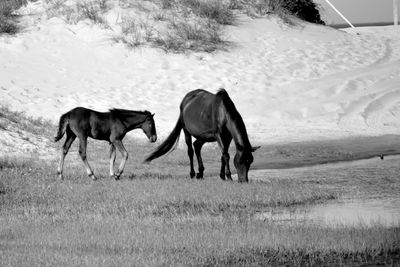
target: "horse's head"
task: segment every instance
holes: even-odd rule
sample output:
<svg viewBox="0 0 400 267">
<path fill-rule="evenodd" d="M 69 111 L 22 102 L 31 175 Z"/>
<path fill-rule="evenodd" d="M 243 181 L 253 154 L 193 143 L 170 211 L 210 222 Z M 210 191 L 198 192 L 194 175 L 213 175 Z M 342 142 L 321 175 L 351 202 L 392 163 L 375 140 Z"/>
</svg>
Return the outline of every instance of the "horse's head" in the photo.
<svg viewBox="0 0 400 267">
<path fill-rule="evenodd" d="M 150 141 L 151 142 L 156 142 L 157 139 L 156 128 L 154 120 L 154 114 L 149 113 L 146 118 L 141 127 L 144 132 Z"/>
<path fill-rule="evenodd" d="M 248 172 L 252 163 L 254 159 L 252 153 L 252 152 L 256 151 L 259 147 L 260 146 L 256 147 L 250 147 L 250 149 L 240 148 L 237 149 L 234 159 L 234 164 L 236 168 L 239 182 L 248 182 Z"/>
</svg>

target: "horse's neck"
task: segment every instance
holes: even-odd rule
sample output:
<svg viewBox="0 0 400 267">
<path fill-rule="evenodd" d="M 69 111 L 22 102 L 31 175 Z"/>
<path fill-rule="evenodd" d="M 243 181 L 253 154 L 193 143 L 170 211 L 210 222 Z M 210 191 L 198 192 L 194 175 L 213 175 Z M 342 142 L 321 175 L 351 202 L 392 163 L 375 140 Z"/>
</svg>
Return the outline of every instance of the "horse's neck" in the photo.
<svg viewBox="0 0 400 267">
<path fill-rule="evenodd" d="M 234 119 L 232 118 L 233 114 L 227 114 L 228 118 L 227 119 L 227 127 L 230 132 L 236 146 L 236 147 L 240 147 L 245 148 L 250 146 L 250 144 L 245 126 L 243 121 L 241 117 Z M 238 116 L 240 116 L 239 113 Z"/>
<path fill-rule="evenodd" d="M 132 130 L 140 127 L 142 123 L 143 123 L 145 119 L 145 115 L 141 114 L 133 114 L 131 115 L 127 115 L 121 118 L 121 120 L 125 126 L 128 130 Z"/>
</svg>

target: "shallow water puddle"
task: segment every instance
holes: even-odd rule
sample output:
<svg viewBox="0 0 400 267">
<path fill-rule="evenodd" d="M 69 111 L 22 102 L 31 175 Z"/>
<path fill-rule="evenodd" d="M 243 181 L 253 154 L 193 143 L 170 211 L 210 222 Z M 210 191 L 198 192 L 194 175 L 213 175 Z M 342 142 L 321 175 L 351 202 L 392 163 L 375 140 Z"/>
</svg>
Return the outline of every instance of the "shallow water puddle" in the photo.
<svg viewBox="0 0 400 267">
<path fill-rule="evenodd" d="M 329 227 L 344 227 L 349 226 L 370 227 L 375 225 L 379 225 L 387 227 L 400 226 L 400 199 L 373 199 L 369 200 L 359 200 L 347 201 L 339 203 L 332 203 L 305 208 L 296 209 L 264 212 L 256 214 L 256 219 L 278 223 L 311 223 Z"/>
<path fill-rule="evenodd" d="M 314 223 L 324 226 L 331 227 L 362 226 L 367 227 L 375 225 L 381 225 L 387 227 L 396 226 L 400 226 L 400 195 L 398 191 L 400 179 L 398 175 L 400 156 L 387 156 L 384 161 L 377 158 L 367 159 L 348 162 L 341 162 L 289 169 L 271 170 L 257 170 L 252 173 L 252 180 L 268 181 L 271 177 L 274 179 L 314 179 L 316 182 L 320 177 L 326 181 L 332 177 L 332 180 L 336 180 L 338 184 L 336 185 L 340 190 L 340 182 L 344 187 L 351 178 L 355 182 L 349 184 L 354 187 L 355 192 L 344 190 L 343 200 L 316 205 L 300 206 L 295 208 L 273 211 L 261 212 L 256 215 L 256 219 L 278 223 L 288 223 L 292 224 L 301 223 Z M 357 186 L 363 184 L 370 184 L 361 192 L 358 191 Z"/>
</svg>

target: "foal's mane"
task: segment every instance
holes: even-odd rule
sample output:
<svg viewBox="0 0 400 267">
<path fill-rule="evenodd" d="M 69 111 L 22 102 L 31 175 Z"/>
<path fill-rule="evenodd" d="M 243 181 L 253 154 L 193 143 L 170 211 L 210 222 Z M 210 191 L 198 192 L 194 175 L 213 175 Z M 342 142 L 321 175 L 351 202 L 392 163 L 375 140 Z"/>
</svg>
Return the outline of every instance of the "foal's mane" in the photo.
<svg viewBox="0 0 400 267">
<path fill-rule="evenodd" d="M 216 97 L 221 99 L 222 102 L 228 114 L 228 119 L 232 121 L 234 125 L 236 125 L 237 128 L 241 136 L 244 143 L 242 145 L 246 148 L 250 148 L 251 150 L 251 145 L 248 137 L 246 128 L 243 120 L 240 114 L 236 108 L 233 102 L 225 89 L 221 88 L 216 94 Z"/>
<path fill-rule="evenodd" d="M 144 111 L 138 111 L 122 109 L 112 108 L 114 109 L 110 109 L 110 113 L 114 116 L 119 117 L 125 117 L 141 115 L 150 116 L 151 114 L 150 112 L 146 110 Z"/>
</svg>

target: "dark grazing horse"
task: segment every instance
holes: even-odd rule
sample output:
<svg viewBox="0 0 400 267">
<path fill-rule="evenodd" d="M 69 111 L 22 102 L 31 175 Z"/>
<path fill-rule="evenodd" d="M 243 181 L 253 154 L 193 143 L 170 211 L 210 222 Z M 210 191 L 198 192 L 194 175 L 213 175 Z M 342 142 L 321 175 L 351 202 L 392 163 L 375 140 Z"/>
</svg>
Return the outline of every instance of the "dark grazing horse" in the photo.
<svg viewBox="0 0 400 267">
<path fill-rule="evenodd" d="M 118 180 L 124 169 L 128 156 L 127 152 L 123 145 L 122 140 L 126 133 L 134 129 L 141 128 L 151 142 L 155 142 L 157 138 L 155 125 L 153 115 L 148 111 L 136 111 L 120 109 L 112 109 L 108 112 L 103 113 L 81 107 L 77 107 L 64 114 L 60 117 L 58 133 L 54 140 L 56 142 L 60 140 L 66 132 L 66 139 L 61 151 L 61 158 L 58 167 L 57 173 L 60 179 L 63 179 L 63 171 L 64 159 L 73 141 L 77 136 L 80 142 L 79 149 L 79 153 L 85 165 L 88 176 L 94 180 L 97 180 L 87 160 L 86 154 L 87 140 L 88 136 L 94 139 L 104 140 L 110 142 L 110 176 Z M 116 146 L 122 154 L 123 158 L 116 174 L 114 174 L 114 164 L 116 157 Z"/>
<path fill-rule="evenodd" d="M 234 158 L 234 164 L 237 170 L 238 178 L 238 182 L 248 182 L 248 172 L 253 159 L 252 153 L 260 147 L 253 148 L 249 141 L 245 125 L 242 118 L 228 94 L 224 89 L 220 89 L 217 94 L 213 94 L 207 91 L 201 89 L 197 89 L 188 93 L 183 99 L 180 105 L 180 115 L 174 129 L 163 143 L 145 159 L 148 162 L 165 154 L 172 149 L 176 147 L 182 128 L 185 135 L 185 140 L 188 147 L 188 154 L 190 161 L 190 176 L 192 179 L 195 175 L 193 163 L 193 156 L 195 151 L 198 162 L 198 171 L 197 178 L 203 178 L 204 167 L 201 155 L 201 149 L 205 142 L 217 142 L 222 151 L 220 177 L 225 181 L 225 175 L 227 179 L 232 180 L 229 165 L 229 156 L 228 151 L 232 138 L 236 146 L 236 154 Z M 192 145 L 192 136 L 197 139 L 193 142 L 194 151 Z"/>
</svg>

